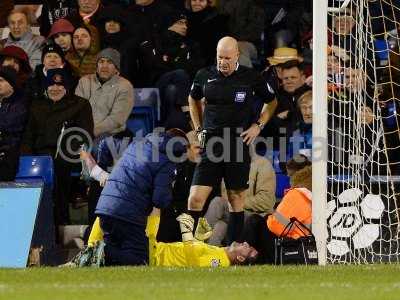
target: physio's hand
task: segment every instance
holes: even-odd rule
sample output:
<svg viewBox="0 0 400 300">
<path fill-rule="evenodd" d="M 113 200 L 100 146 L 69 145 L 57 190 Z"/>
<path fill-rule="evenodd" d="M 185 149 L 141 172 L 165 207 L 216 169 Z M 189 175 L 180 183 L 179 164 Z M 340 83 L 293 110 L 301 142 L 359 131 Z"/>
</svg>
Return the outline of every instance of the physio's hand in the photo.
<svg viewBox="0 0 400 300">
<path fill-rule="evenodd" d="M 261 131 L 260 127 L 256 124 L 252 124 L 250 128 L 249 128 L 240 135 L 242 138 L 243 136 L 243 141 L 248 145 L 249 145 L 254 142 L 255 138 L 259 135 Z"/>
<path fill-rule="evenodd" d="M 88 168 L 89 172 L 91 172 L 91 171 L 97 164 L 93 157 L 92 156 L 89 152 L 85 151 L 82 150 L 80 153 L 80 159 L 85 162 L 85 163 Z"/>
</svg>

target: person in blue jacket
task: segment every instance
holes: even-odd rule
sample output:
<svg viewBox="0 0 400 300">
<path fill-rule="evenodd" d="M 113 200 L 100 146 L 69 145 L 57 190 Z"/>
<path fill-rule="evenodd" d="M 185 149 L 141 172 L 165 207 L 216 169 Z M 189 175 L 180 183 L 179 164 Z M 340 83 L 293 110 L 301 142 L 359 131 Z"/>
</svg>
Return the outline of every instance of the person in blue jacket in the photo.
<svg viewBox="0 0 400 300">
<path fill-rule="evenodd" d="M 102 192 L 96 208 L 96 213 L 100 219 L 100 225 L 104 233 L 105 249 L 104 247 L 106 265 L 143 265 L 148 264 L 148 240 L 145 234 L 147 219 L 153 208 L 165 208 L 172 200 L 172 184 L 175 178 L 177 164 L 186 158 L 190 159 L 198 155 L 198 147 L 191 147 L 184 132 L 178 129 L 171 129 L 164 133 L 153 133 L 140 140 L 134 139 L 128 147 L 112 171 Z"/>
</svg>

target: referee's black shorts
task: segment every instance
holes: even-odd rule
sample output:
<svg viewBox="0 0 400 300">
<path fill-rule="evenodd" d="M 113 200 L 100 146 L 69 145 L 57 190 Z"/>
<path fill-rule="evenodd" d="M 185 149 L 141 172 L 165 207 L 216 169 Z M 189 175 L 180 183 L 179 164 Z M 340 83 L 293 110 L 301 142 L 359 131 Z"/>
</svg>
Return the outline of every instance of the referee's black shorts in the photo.
<svg viewBox="0 0 400 300">
<path fill-rule="evenodd" d="M 225 138 L 225 143 L 221 142 L 222 137 L 214 136 L 208 136 L 206 146 L 201 155 L 201 161 L 196 167 L 192 183 L 192 185 L 217 186 L 221 183 L 222 178 L 224 179 L 225 185 L 228 190 L 240 190 L 248 188 L 248 184 L 251 160 L 249 152 L 249 147 L 243 142 L 243 138 L 237 135 L 233 135 Z"/>
</svg>

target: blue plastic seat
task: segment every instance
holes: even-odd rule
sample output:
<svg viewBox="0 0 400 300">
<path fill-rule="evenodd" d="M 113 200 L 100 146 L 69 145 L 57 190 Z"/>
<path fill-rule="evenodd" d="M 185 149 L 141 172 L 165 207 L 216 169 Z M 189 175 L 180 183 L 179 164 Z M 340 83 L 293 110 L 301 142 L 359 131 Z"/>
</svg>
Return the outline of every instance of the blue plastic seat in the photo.
<svg viewBox="0 0 400 300">
<path fill-rule="evenodd" d="M 135 89 L 135 105 L 134 110 L 137 109 L 144 108 L 142 107 L 150 108 L 152 119 L 152 128 L 156 127 L 157 121 L 160 121 L 160 113 L 161 103 L 160 99 L 159 90 L 158 88 L 142 88 L 140 89 Z"/>
<path fill-rule="evenodd" d="M 129 130 L 136 136 L 140 136 L 144 137 L 145 136 L 152 131 L 151 121 L 148 115 L 146 114 L 133 114 L 127 121 L 126 125 Z"/>
<path fill-rule="evenodd" d="M 19 169 L 16 176 L 16 180 L 33 179 L 42 179 L 46 185 L 52 187 L 54 182 L 54 173 L 53 160 L 51 156 L 21 156 L 20 159 Z"/>
<path fill-rule="evenodd" d="M 276 190 L 275 194 L 277 198 L 283 198 L 286 189 L 290 188 L 290 180 L 289 176 L 282 174 L 276 174 Z"/>
</svg>

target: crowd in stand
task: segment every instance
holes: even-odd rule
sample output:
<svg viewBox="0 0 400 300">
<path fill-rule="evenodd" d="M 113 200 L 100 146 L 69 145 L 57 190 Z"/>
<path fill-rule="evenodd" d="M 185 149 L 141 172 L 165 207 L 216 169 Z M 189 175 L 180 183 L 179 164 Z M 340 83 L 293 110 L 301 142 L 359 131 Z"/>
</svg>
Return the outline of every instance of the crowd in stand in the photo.
<svg viewBox="0 0 400 300">
<path fill-rule="evenodd" d="M 226 0 L 164 0 L 108 1 L 94 0 L 44 1 L 41 15 L 38 19 L 40 35 L 32 34 L 30 14 L 22 9 L 13 9 L 12 1 L 1 0 L 0 18 L 10 30 L 8 37 L 0 41 L 0 181 L 13 180 L 18 169 L 19 155 L 49 155 L 54 159 L 55 176 L 54 199 L 57 225 L 70 224 L 69 204 L 79 191 L 80 196 L 89 199 L 89 221 L 94 222 L 94 209 L 109 172 L 116 161 L 110 154 L 110 145 L 126 146 L 123 141 L 131 141 L 133 134 L 125 126 L 135 104 L 134 88 L 154 87 L 159 89 L 161 102 L 159 127 L 178 128 L 186 132 L 192 131 L 187 97 L 198 69 L 215 64 L 217 42 L 225 35 L 237 39 L 240 53 L 239 64 L 260 72 L 273 91 L 278 104 L 273 116 L 262 131 L 260 136 L 272 138 L 273 146 L 257 145 L 252 159 L 248 189 L 245 202 L 245 213 L 264 216 L 273 213 L 275 202 L 275 170 L 270 161 L 264 157 L 267 151 L 282 151 L 282 137 L 287 160 L 301 153 L 299 165 L 311 158 L 312 114 L 312 67 L 311 0 L 296 1 Z M 331 92 L 349 94 L 356 88 L 359 77 L 351 64 L 355 44 L 345 40 L 351 37 L 355 16 L 349 11 L 332 21 L 334 37 L 329 48 L 328 72 L 332 83 Z M 161 221 L 158 239 L 164 241 L 180 240 L 179 224 L 174 219 L 185 210 L 196 161 L 188 161 L 177 166 L 172 204 L 161 211 Z M 228 202 L 219 187 L 215 187 L 202 213 L 214 229 L 209 243 L 223 246 L 227 228 Z M 83 141 L 94 140 L 92 153 L 81 152 L 81 158 L 93 169 L 95 165 L 101 168 L 93 177 L 97 179 L 85 183 L 90 189 L 78 189 L 79 184 L 70 175 L 75 171 L 81 172 L 81 163 L 75 163 L 82 143 L 72 145 L 74 154 L 66 157 L 63 141 L 67 140 L 70 128 L 78 128 Z M 375 103 L 361 110 L 366 124 L 373 124 L 372 110 Z M 348 104 L 344 102 L 329 105 L 333 112 Z M 344 90 L 340 88 L 344 76 L 350 77 Z M 261 109 L 262 102 L 254 108 L 256 117 Z M 294 187 L 311 189 L 311 185 Z"/>
</svg>

